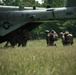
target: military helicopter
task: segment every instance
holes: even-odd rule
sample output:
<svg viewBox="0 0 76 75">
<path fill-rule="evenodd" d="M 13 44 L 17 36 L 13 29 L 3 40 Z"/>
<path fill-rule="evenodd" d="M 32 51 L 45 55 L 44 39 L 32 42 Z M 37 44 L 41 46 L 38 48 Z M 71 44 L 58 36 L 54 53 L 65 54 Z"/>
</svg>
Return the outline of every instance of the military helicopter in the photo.
<svg viewBox="0 0 76 75">
<path fill-rule="evenodd" d="M 27 29 L 29 32 L 40 25 L 41 24 L 46 21 L 57 20 L 63 20 L 68 19 L 66 20 L 71 19 L 76 19 L 76 0 L 66 0 L 65 5 L 64 7 L 56 8 L 47 8 L 33 7 L 26 7 L 12 6 L 5 6 L 1 5 L 0 8 L 0 43 L 2 43 L 6 41 L 8 41 L 8 37 L 12 35 L 9 35 L 13 32 L 15 32 L 19 30 L 20 29 Z"/>
</svg>

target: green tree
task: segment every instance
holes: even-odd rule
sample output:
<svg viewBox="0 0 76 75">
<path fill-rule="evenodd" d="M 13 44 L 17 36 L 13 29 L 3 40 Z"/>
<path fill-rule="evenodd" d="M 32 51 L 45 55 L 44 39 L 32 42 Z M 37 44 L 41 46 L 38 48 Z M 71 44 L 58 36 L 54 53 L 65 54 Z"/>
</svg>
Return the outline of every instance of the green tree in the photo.
<svg viewBox="0 0 76 75">
<path fill-rule="evenodd" d="M 5 6 L 6 5 L 15 5 L 15 6 L 19 5 L 20 0 L 2 0 Z"/>
<path fill-rule="evenodd" d="M 40 6 L 40 5 L 37 1 L 33 0 L 22 0 L 19 4 L 19 5 L 24 6 Z"/>
<path fill-rule="evenodd" d="M 74 35 L 75 38 L 76 36 L 76 21 L 74 20 L 69 20 L 64 23 L 65 29 Z"/>
<path fill-rule="evenodd" d="M 4 5 L 8 5 L 17 6 L 36 6 L 34 5 L 40 6 L 40 5 L 37 1 L 33 0 L 2 0 L 4 4 Z"/>
<path fill-rule="evenodd" d="M 60 7 L 64 6 L 64 0 L 44 0 L 43 6 L 47 5 L 48 4 L 52 7 Z"/>
</svg>

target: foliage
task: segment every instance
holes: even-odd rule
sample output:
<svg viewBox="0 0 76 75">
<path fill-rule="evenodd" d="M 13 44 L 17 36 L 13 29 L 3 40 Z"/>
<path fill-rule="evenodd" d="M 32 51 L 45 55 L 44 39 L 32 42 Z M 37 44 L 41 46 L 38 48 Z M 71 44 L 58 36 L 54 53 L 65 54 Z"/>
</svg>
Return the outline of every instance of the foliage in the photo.
<svg viewBox="0 0 76 75">
<path fill-rule="evenodd" d="M 4 4 L 4 5 L 8 5 L 19 6 L 32 6 L 33 3 L 33 6 L 38 5 L 36 6 L 40 6 L 40 5 L 37 1 L 33 0 L 2 0 Z"/>
<path fill-rule="evenodd" d="M 75 31 L 76 33 L 76 21 L 74 20 L 69 20 L 71 21 L 67 21 L 64 23 L 66 30 L 73 34 L 75 36 L 76 36 Z"/>
<path fill-rule="evenodd" d="M 64 5 L 64 0 L 44 0 L 43 6 L 47 5 L 48 4 L 52 7 L 60 7 Z"/>
</svg>

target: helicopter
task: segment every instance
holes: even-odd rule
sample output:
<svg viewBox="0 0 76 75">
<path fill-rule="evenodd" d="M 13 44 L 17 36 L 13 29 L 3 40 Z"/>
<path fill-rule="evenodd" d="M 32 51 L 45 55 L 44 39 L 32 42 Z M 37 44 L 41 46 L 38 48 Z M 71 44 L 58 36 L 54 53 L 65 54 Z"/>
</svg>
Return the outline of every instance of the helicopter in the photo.
<svg viewBox="0 0 76 75">
<path fill-rule="evenodd" d="M 25 30 L 25 29 L 29 31 L 29 32 L 31 31 L 46 21 L 57 20 L 65 20 L 72 19 L 76 19 L 76 0 L 66 0 L 65 5 L 64 7 L 54 8 L 46 7 L 48 8 L 36 7 L 28 7 L 14 6 L 6 6 L 0 5 L 0 43 L 2 43 L 6 41 L 8 41 L 8 37 L 12 37 L 11 38 L 14 36 L 16 35 L 11 36 L 10 34 L 13 32 L 15 32 L 15 33 L 19 31 L 20 30 Z"/>
</svg>

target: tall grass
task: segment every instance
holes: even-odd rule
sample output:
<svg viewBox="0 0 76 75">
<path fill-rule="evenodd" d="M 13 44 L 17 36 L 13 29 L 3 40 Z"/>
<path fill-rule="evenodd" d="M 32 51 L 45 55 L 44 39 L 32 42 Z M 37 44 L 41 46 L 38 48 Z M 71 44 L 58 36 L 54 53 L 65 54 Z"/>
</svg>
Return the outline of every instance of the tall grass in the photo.
<svg viewBox="0 0 76 75">
<path fill-rule="evenodd" d="M 75 42 L 73 46 L 64 46 L 61 44 L 61 40 L 60 40 L 56 42 L 57 46 L 58 47 L 50 47 L 49 45 L 49 48 L 46 44 L 45 40 L 35 40 L 33 41 L 29 41 L 27 44 L 27 46 L 22 48 L 23 47 L 19 47 L 19 49 L 16 45 L 15 48 L 10 48 L 12 47 L 7 48 L 3 48 L 4 43 L 0 45 L 0 75 L 76 75 L 76 44 Z M 73 41 L 76 42 L 76 40 Z"/>
</svg>

